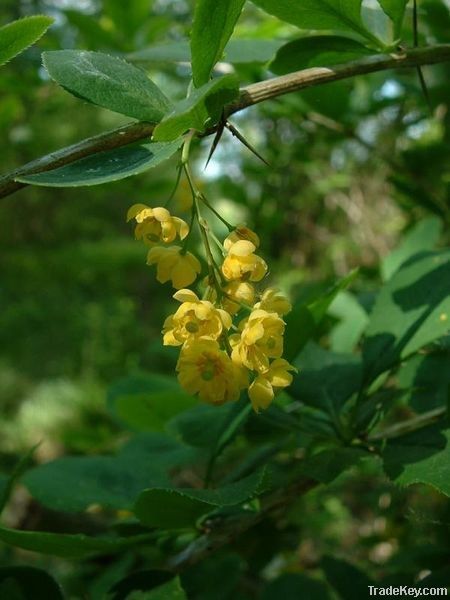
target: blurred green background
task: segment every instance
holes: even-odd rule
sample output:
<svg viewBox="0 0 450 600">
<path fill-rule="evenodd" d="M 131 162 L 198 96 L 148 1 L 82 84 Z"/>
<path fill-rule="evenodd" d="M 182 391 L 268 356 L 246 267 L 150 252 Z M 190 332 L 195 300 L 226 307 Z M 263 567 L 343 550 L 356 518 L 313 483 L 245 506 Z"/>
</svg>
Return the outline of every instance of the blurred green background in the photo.
<svg viewBox="0 0 450 600">
<path fill-rule="evenodd" d="M 262 253 L 271 267 L 271 280 L 296 299 L 308 297 L 357 266 L 362 270 L 355 286 L 370 303 L 370 292 L 380 283 L 380 264 L 413 225 L 432 215 L 442 230 L 441 243 L 448 242 L 450 174 L 448 170 L 448 71 L 445 66 L 424 67 L 431 105 L 427 103 L 414 69 L 377 74 L 316 88 L 248 109 L 232 120 L 271 165 L 267 167 L 227 134 L 206 171 L 204 165 L 211 139 L 202 140 L 196 153 L 198 179 L 215 206 L 234 222 L 247 222 L 262 238 Z M 35 460 L 46 461 L 65 453 L 98 453 L 114 448 L 123 436 L 105 411 L 105 395 L 109 384 L 120 377 L 150 371 L 173 374 L 177 353 L 161 346 L 160 330 L 164 317 L 172 310 L 171 287 L 159 285 L 145 262 L 145 248 L 133 240 L 132 229 L 124 222 L 127 208 L 136 201 L 161 206 L 173 188 L 177 165 L 173 159 L 156 170 L 112 184 L 86 188 L 64 189 L 29 187 L 0 201 L 0 468 L 7 472 L 20 455 L 41 440 Z M 127 118 L 79 101 L 51 82 L 40 64 L 42 50 L 73 48 L 124 54 L 189 36 L 193 3 L 182 0 L 21 0 L 2 0 L 0 11 L 0 25 L 28 14 L 46 13 L 57 21 L 40 42 L 0 70 L 1 171 L 6 172 L 41 155 L 127 122 Z M 449 511 L 444 499 L 427 489 L 397 491 L 370 471 L 362 478 L 346 477 L 333 486 L 310 495 L 293 521 L 302 528 L 284 532 L 290 552 L 284 558 L 311 569 L 324 552 L 359 559 L 378 570 L 393 559 L 402 562 L 401 547 L 416 546 L 418 568 L 426 570 L 448 545 Z M 236 37 L 289 40 L 300 33 L 249 4 L 237 27 Z M 445 41 L 450 27 L 448 4 L 439 0 L 420 1 L 420 43 Z M 162 62 L 140 63 L 169 96 L 181 98 L 190 80 L 189 66 Z M 6 515 L 13 526 L 41 526 L 45 515 L 21 490 Z M 243 85 L 272 75 L 261 64 L 234 64 Z M 183 183 L 174 197 L 172 209 L 185 217 L 190 192 Z M 8 562 L 44 562 L 26 553 L 0 549 Z M 69 580 L 75 567 L 47 559 Z M 329 318 L 324 333 L 325 337 L 339 318 Z M 412 41 L 411 14 L 408 10 L 407 38 Z"/>
</svg>

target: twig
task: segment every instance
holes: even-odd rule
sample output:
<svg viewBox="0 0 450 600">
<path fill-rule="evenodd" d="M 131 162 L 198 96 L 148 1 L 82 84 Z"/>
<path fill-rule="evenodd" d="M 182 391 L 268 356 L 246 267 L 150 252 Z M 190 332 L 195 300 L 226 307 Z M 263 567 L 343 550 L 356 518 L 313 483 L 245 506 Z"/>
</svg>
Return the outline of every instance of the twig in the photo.
<svg viewBox="0 0 450 600">
<path fill-rule="evenodd" d="M 377 55 L 333 67 L 310 68 L 250 85 L 242 89 L 238 99 L 225 108 L 225 118 L 229 116 L 261 102 L 303 89 L 357 76 L 390 69 L 420 66 L 426 64 L 434 64 L 450 61 L 450 44 L 440 44 L 422 48 L 416 48 L 389 55 Z M 155 126 L 147 123 L 134 123 L 115 130 L 90 138 L 31 162 L 0 178 L 0 199 L 28 185 L 15 181 L 15 177 L 51 170 L 71 163 L 79 159 L 99 152 L 116 148 L 150 137 Z M 203 134 L 208 136 L 217 132 L 217 125 Z"/>
<path fill-rule="evenodd" d="M 225 114 L 229 116 L 243 109 L 261 102 L 286 94 L 303 89 L 357 76 L 385 70 L 397 68 L 414 67 L 426 64 L 433 64 L 450 61 L 450 44 L 440 44 L 421 48 L 416 48 L 403 51 L 397 54 L 383 55 L 377 55 L 331 67 L 318 67 L 306 69 L 257 83 L 242 89 L 238 100 L 226 107 Z"/>
<path fill-rule="evenodd" d="M 395 438 L 417 430 L 432 424 L 437 421 L 446 414 L 447 410 L 446 407 L 439 407 L 405 421 L 401 422 L 368 436 L 368 441 L 371 442 Z"/>
<path fill-rule="evenodd" d="M 428 89 L 423 72 L 423 71 L 419 65 L 416 68 L 419 80 L 421 86 L 422 92 L 427 103 L 428 107 L 431 113 L 433 109 Z M 413 44 L 416 49 L 419 45 L 418 20 L 418 13 L 417 0 L 413 0 Z"/>
<path fill-rule="evenodd" d="M 57 151 L 51 153 L 33 161 L 0 178 L 0 197 L 6 196 L 28 185 L 15 181 L 16 177 L 33 174 L 55 169 L 96 153 L 121 147 L 151 137 L 155 125 L 143 122 L 129 124 L 84 140 Z"/>
</svg>

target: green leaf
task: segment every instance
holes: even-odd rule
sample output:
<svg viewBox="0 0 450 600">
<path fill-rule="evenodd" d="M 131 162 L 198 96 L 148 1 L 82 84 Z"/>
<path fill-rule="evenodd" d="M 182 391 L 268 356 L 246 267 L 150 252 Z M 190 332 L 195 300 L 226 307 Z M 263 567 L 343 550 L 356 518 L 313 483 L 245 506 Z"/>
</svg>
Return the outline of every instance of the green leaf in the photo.
<svg viewBox="0 0 450 600">
<path fill-rule="evenodd" d="M 336 30 L 357 33 L 371 40 L 372 36 L 364 26 L 361 17 L 361 8 L 362 0 L 321 0 L 253 0 L 254 3 L 268 13 L 296 26 L 301 29 L 326 30 Z"/>
<path fill-rule="evenodd" d="M 198 88 L 205 84 L 209 81 L 214 66 L 222 56 L 225 47 L 232 34 L 243 7 L 245 0 L 223 0 L 219 3 L 215 0 L 197 0 L 195 4 L 194 16 L 191 37 L 192 68 L 194 85 Z"/>
<path fill-rule="evenodd" d="M 127 60 L 134 62 L 154 63 L 179 63 L 181 62 L 186 63 L 190 62 L 191 58 L 189 40 L 180 41 L 160 44 L 155 45 L 130 53 L 126 55 Z"/>
<path fill-rule="evenodd" d="M 168 431 L 185 443 L 195 447 L 208 449 L 210 455 L 218 455 L 232 440 L 245 423 L 251 412 L 251 405 L 246 397 L 237 402 L 220 406 L 198 405 L 174 417 L 168 424 Z"/>
<path fill-rule="evenodd" d="M 369 6 L 363 2 L 362 11 L 362 19 L 364 24 L 376 37 L 380 42 L 380 50 L 383 50 L 382 45 L 392 48 L 393 38 L 393 26 L 391 21 L 385 13 L 376 5 Z"/>
<path fill-rule="evenodd" d="M 325 573 L 327 579 L 330 584 L 338 593 L 341 600 L 359 600 L 367 595 L 368 585 L 374 585 L 374 581 L 370 579 L 366 573 L 349 563 L 331 556 L 325 556 L 322 560 L 322 567 Z"/>
<path fill-rule="evenodd" d="M 304 459 L 301 469 L 302 474 L 324 484 L 329 484 L 342 473 L 353 467 L 358 465 L 362 460 L 369 457 L 368 453 L 361 449 L 355 448 L 338 447 L 331 450 L 324 450 L 310 457 Z"/>
<path fill-rule="evenodd" d="M 170 485 L 168 469 L 191 462 L 194 458 L 194 451 L 161 434 L 141 434 L 130 441 L 117 456 L 65 457 L 37 467 L 26 474 L 23 481 L 35 499 L 51 509 L 72 512 L 82 511 L 93 504 L 115 509 L 130 509 L 141 492 L 151 486 L 163 486 Z"/>
<path fill-rule="evenodd" d="M 216 123 L 220 117 L 224 106 L 238 96 L 238 81 L 234 75 L 226 75 L 211 81 L 200 88 L 193 90 L 189 96 L 176 104 L 174 108 L 161 122 L 155 129 L 153 138 L 158 141 L 169 141 L 175 139 L 191 128 L 201 132 L 204 131 L 207 122 Z"/>
<path fill-rule="evenodd" d="M 91 14 L 86 14 L 75 10 L 67 9 L 62 12 L 67 18 L 68 22 L 76 28 L 77 34 L 81 34 L 90 49 L 105 48 L 113 48 L 117 46 L 116 30 L 110 27 L 110 22 L 104 18 L 96 17 Z"/>
<path fill-rule="evenodd" d="M 342 291 L 336 297 L 330 306 L 329 310 L 329 314 L 339 319 L 339 323 L 335 325 L 329 336 L 330 340 L 330 347 L 332 351 L 342 353 L 351 353 L 355 348 L 363 332 L 367 326 L 369 319 L 368 315 L 361 305 L 353 295 L 346 291 Z"/>
<path fill-rule="evenodd" d="M 231 39 L 227 45 L 223 57 L 220 61 L 235 64 L 257 63 L 262 64 L 267 63 L 284 43 L 282 40 L 266 39 Z M 188 40 L 156 45 L 129 54 L 125 57 L 133 62 L 157 63 L 190 62 L 191 58 L 190 48 Z"/>
<path fill-rule="evenodd" d="M 215 446 L 222 432 L 224 423 L 230 416 L 233 406 L 232 404 L 225 404 L 221 406 L 215 406 L 199 404 L 191 409 L 187 410 L 173 418 L 168 425 L 168 431 L 179 439 L 184 443 L 199 448 L 211 448 Z"/>
<path fill-rule="evenodd" d="M 6 475 L 2 474 L 0 474 L 0 497 L 2 500 L 0 504 L 1 505 L 3 509 L 4 507 L 5 502 L 4 501 L 5 497 L 8 497 L 9 493 L 10 481 L 10 477 Z"/>
<path fill-rule="evenodd" d="M 238 432 L 243 426 L 252 412 L 251 404 L 247 396 L 246 396 L 239 401 L 234 403 L 231 409 L 222 422 L 222 426 L 213 451 L 216 456 L 220 454 L 229 443 L 234 439 Z"/>
<path fill-rule="evenodd" d="M 11 600 L 63 600 L 63 596 L 60 587 L 48 573 L 40 569 L 26 566 L 13 566 L 0 568 L 0 598 Z"/>
<path fill-rule="evenodd" d="M 109 591 L 107 596 L 108 600 L 122 600 L 129 598 L 129 594 L 136 590 L 144 592 L 148 592 L 163 585 L 171 580 L 173 576 L 169 571 L 156 570 L 152 569 L 146 569 L 148 570 L 136 571 L 133 572 L 114 584 L 112 588 Z"/>
<path fill-rule="evenodd" d="M 157 587 L 150 591 L 145 594 L 145 600 L 186 600 L 187 598 L 185 593 L 181 586 L 180 582 L 179 577 L 175 577 L 175 578 L 168 582 L 162 585 Z"/>
<path fill-rule="evenodd" d="M 171 103 L 158 87 L 148 78 L 145 72 L 120 58 L 97 52 L 70 50 L 43 52 L 43 63 L 50 76 L 60 85 L 76 96 L 95 104 L 119 113 L 144 121 L 157 124 L 171 108 Z"/>
<path fill-rule="evenodd" d="M 143 524 L 153 527 L 170 528 L 179 528 L 193 526 L 200 516 L 210 511 L 215 507 L 236 506 L 252 498 L 263 491 L 267 485 L 265 471 L 259 470 L 241 480 L 216 489 L 164 488 L 154 488 L 143 491 L 135 504 L 134 512 Z"/>
<path fill-rule="evenodd" d="M 404 486 L 419 483 L 430 485 L 445 495 L 450 496 L 450 429 L 442 430 L 437 424 L 432 426 L 389 441 L 383 454 L 384 468 L 388 476 L 399 485 Z"/>
<path fill-rule="evenodd" d="M 340 291 L 346 288 L 353 282 L 359 272 L 355 269 L 347 276 L 338 281 L 330 290 L 315 300 L 305 304 L 300 303 L 294 306 L 293 310 L 289 313 L 285 319 L 286 325 L 286 330 L 284 342 L 284 355 L 287 360 L 292 361 L 298 354 L 306 344 L 314 335 L 322 321 L 329 307 L 334 299 Z"/>
<path fill-rule="evenodd" d="M 435 352 L 427 354 L 418 354 L 414 356 L 409 360 L 399 369 L 398 376 L 398 384 L 400 388 L 411 390 L 408 396 L 410 406 L 417 412 L 425 412 L 438 407 L 446 405 L 449 399 L 450 379 L 450 350 L 440 350 Z"/>
<path fill-rule="evenodd" d="M 148 538 L 148 535 L 135 536 L 127 538 L 95 538 L 80 534 L 65 534 L 17 530 L 0 527 L 0 540 L 7 544 L 27 550 L 44 554 L 57 556 L 70 559 L 76 559 L 98 554 L 108 554 L 120 551 L 140 543 Z"/>
<path fill-rule="evenodd" d="M 397 38 L 400 36 L 405 10 L 409 0 L 378 0 L 383 10 L 389 17 L 392 21 L 394 25 L 394 37 Z"/>
<path fill-rule="evenodd" d="M 247 564 L 243 556 L 233 552 L 221 551 L 223 552 L 216 552 L 212 555 L 183 571 L 181 575 L 183 587 L 186 591 L 188 598 L 198 598 L 202 600 L 249 600 L 249 596 L 240 594 L 242 579 L 246 572 Z M 252 562 L 256 562 L 254 553 L 252 553 Z"/>
<path fill-rule="evenodd" d="M 286 573 L 276 579 L 265 587 L 260 600 L 273 600 L 277 598 L 285 600 L 298 600 L 302 598 L 309 600 L 331 600 L 331 596 L 326 584 L 321 581 L 299 573 Z"/>
<path fill-rule="evenodd" d="M 363 354 L 367 381 L 371 381 L 381 373 L 392 368 L 402 358 L 407 357 L 426 345 L 448 333 L 450 326 L 450 249 L 437 252 L 425 252 L 415 256 L 401 266 L 392 279 L 384 286 L 379 294 L 372 312 L 363 347 Z"/>
<path fill-rule="evenodd" d="M 0 28 L 0 65 L 4 64 L 17 55 L 41 38 L 41 37 L 55 20 L 53 18 L 45 15 L 35 15 L 17 20 L 5 25 Z"/>
<path fill-rule="evenodd" d="M 362 367 L 360 359 L 350 354 L 339 354 L 325 350 L 313 342 L 309 342 L 298 356 L 294 364 L 300 369 L 289 390 L 290 394 L 300 399 L 309 406 L 314 406 L 332 415 L 337 415 L 346 401 L 358 390 L 361 384 L 362 372 Z"/>
<path fill-rule="evenodd" d="M 354 86 L 354 81 L 348 79 L 327 84 L 327 86 L 313 86 L 302 91 L 302 99 L 307 105 L 307 112 L 309 110 L 329 117 L 339 122 L 346 121 L 348 116 L 352 111 L 350 103 Z"/>
<path fill-rule="evenodd" d="M 136 431 L 164 431 L 167 422 L 172 418 L 193 406 L 198 406 L 198 401 L 181 390 L 179 385 L 175 379 L 157 374 L 145 375 L 123 378 L 109 389 L 107 400 L 110 411 L 125 425 Z"/>
<path fill-rule="evenodd" d="M 98 153 L 81 159 L 62 167 L 45 172 L 17 177 L 16 181 L 29 184 L 50 187 L 76 187 L 97 185 L 116 181 L 139 174 L 157 166 L 175 154 L 182 144 L 182 140 L 176 140 L 168 143 L 155 143 L 135 145 Z"/>
<path fill-rule="evenodd" d="M 270 70 L 279 75 L 290 73 L 297 70 L 314 67 L 324 67 L 339 64 L 358 59 L 364 56 L 370 55 L 371 51 L 359 42 L 343 37 L 337 36 L 325 35 L 323 36 L 310 36 L 292 41 L 280 48 L 270 66 Z"/>
<path fill-rule="evenodd" d="M 430 251 L 436 248 L 442 233 L 443 223 L 438 217 L 429 217 L 422 220 L 409 231 L 403 238 L 399 246 L 388 255 L 381 263 L 381 273 L 384 281 L 389 280 L 402 264 L 414 255 L 424 251 Z"/>
<path fill-rule="evenodd" d="M 6 479 L 5 483 L 2 486 L 2 482 L 0 479 L 0 513 L 2 512 L 9 500 L 12 491 L 16 482 L 28 468 L 31 465 L 34 453 L 37 447 L 37 445 L 29 450 L 18 462 L 15 466 L 10 477 Z"/>
</svg>

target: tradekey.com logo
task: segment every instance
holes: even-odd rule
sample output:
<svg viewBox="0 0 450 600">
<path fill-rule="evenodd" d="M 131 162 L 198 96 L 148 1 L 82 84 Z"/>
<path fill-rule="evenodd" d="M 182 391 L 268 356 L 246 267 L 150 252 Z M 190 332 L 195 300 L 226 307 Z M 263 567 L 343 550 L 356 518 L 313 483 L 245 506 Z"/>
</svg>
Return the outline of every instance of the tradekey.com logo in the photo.
<svg viewBox="0 0 450 600">
<path fill-rule="evenodd" d="M 403 586 L 392 586 L 380 587 L 369 585 L 369 596 L 383 596 L 388 597 L 395 596 L 416 598 L 426 596 L 448 596 L 448 588 L 444 587 L 432 587 L 428 588 L 422 587 L 418 588 L 405 585 Z"/>
</svg>

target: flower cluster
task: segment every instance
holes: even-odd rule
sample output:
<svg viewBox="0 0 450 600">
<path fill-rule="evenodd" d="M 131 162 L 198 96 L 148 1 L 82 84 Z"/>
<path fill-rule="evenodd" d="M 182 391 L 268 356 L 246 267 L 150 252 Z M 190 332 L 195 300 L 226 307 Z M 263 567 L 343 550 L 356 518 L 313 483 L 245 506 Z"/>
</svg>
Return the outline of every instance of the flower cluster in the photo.
<svg viewBox="0 0 450 600">
<path fill-rule="evenodd" d="M 289 301 L 276 289 L 270 287 L 259 293 L 254 285 L 262 281 L 268 270 L 266 262 L 256 254 L 260 241 L 256 233 L 244 226 L 235 227 L 222 244 L 223 260 L 220 265 L 215 262 L 209 245 L 207 227 L 199 221 L 207 251 L 209 273 L 203 299 L 186 287 L 193 283 L 201 272 L 201 265 L 198 259 L 186 249 L 190 231 L 187 224 L 162 207 L 153 208 L 137 203 L 129 209 L 128 218 L 136 221 L 135 236 L 149 247 L 147 264 L 157 266 L 157 278 L 162 284 L 170 280 L 177 291 L 173 296 L 180 304 L 175 313 L 166 318 L 163 328 L 163 345 L 181 347 L 177 368 L 179 382 L 188 393 L 198 395 L 201 400 L 218 405 L 238 399 L 242 390 L 246 388 L 253 407 L 256 412 L 269 406 L 277 390 L 287 387 L 292 382 L 294 367 L 282 358 L 285 323 L 283 318 L 291 309 Z M 169 245 L 178 238 L 184 242 L 183 246 Z"/>
</svg>

